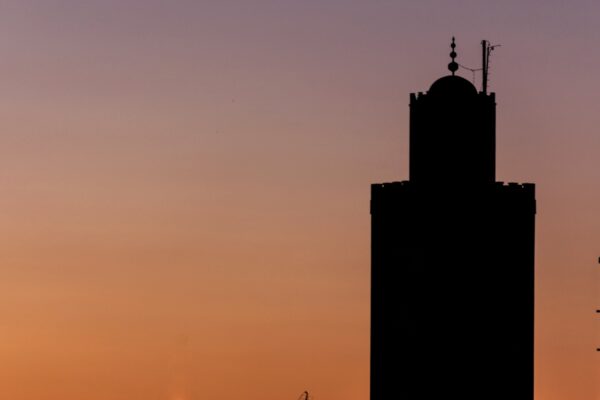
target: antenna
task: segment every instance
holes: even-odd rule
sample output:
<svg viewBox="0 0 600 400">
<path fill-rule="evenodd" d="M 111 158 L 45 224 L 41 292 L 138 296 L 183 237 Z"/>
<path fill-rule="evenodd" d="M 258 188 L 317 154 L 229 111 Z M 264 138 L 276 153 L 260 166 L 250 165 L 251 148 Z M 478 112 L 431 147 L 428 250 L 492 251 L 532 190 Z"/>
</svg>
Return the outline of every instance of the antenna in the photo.
<svg viewBox="0 0 600 400">
<path fill-rule="evenodd" d="M 502 46 L 499 44 L 495 45 L 491 45 L 490 42 L 484 39 L 481 43 L 482 47 L 482 91 L 485 95 L 487 92 L 488 81 L 489 69 L 489 64 L 491 51 L 498 47 Z"/>
</svg>

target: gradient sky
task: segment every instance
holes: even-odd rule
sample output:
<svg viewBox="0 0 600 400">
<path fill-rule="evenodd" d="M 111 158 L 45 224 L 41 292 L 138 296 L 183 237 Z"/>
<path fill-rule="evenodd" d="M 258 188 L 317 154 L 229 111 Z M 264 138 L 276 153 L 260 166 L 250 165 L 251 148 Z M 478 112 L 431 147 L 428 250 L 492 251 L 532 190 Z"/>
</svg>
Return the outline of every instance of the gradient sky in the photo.
<svg viewBox="0 0 600 400">
<path fill-rule="evenodd" d="M 600 4 L 596 1 L 363 1 L 351 0 L 87 1 L 0 1 L 0 398 L 15 400 L 228 400 L 232 399 L 295 400 L 305 388 L 318 400 L 368 400 L 370 237 L 369 184 L 408 178 L 408 93 L 427 90 L 433 81 L 447 73 L 450 36 L 456 35 L 459 63 L 479 67 L 481 38 L 502 44 L 492 55 L 490 89 L 497 93 L 498 181 L 537 182 L 536 400 L 600 400 L 600 336 L 598 332 L 600 229 Z"/>
</svg>

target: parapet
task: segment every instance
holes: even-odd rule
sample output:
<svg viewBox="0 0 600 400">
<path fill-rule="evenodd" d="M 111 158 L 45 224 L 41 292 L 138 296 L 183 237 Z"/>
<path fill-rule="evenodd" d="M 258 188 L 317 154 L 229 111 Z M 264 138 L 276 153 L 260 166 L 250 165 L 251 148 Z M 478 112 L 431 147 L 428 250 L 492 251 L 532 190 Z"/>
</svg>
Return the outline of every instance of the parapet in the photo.
<svg viewBox="0 0 600 400">
<path fill-rule="evenodd" d="M 422 101 L 426 101 L 428 98 L 429 92 L 419 92 L 415 93 L 410 93 L 410 105 L 417 104 Z M 495 105 L 495 92 L 486 93 L 479 91 L 481 92 L 477 92 L 477 97 L 482 99 L 486 99 L 486 101 L 491 102 Z"/>
<path fill-rule="evenodd" d="M 446 204 L 483 203 L 489 202 L 509 204 L 515 203 L 522 204 L 526 210 L 536 212 L 535 195 L 535 184 L 529 183 L 503 182 L 496 182 L 489 184 L 475 184 L 469 181 L 458 180 L 452 183 L 441 185 L 424 185 L 409 181 L 401 181 L 375 184 L 371 184 L 371 215 L 375 209 L 397 210 L 406 207 L 417 207 L 423 204 L 427 204 L 431 207 L 437 207 L 442 202 Z"/>
<path fill-rule="evenodd" d="M 521 191 L 535 193 L 535 184 L 531 183 L 503 182 L 494 182 L 493 185 L 484 185 L 478 184 L 475 186 L 468 181 L 457 180 L 454 184 L 443 186 L 444 190 L 446 191 L 454 189 L 459 190 L 463 190 L 466 188 L 471 188 L 475 187 L 480 188 L 493 186 L 496 190 Z M 376 183 L 371 185 L 372 193 L 383 191 L 395 191 L 412 190 L 416 187 L 429 189 L 429 185 L 418 185 L 408 180 L 398 181 L 383 183 Z"/>
<path fill-rule="evenodd" d="M 495 186 L 501 190 L 511 191 L 515 192 L 519 191 L 523 191 L 523 192 L 535 194 L 535 184 L 531 183 L 526 183 L 506 182 L 495 182 Z"/>
</svg>

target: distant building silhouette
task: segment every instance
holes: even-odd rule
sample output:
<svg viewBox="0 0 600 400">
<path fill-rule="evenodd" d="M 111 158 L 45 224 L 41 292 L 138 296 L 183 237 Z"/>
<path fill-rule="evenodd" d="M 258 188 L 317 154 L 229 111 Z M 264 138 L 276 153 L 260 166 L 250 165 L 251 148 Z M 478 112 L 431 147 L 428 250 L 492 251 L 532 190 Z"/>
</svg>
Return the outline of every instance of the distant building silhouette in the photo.
<svg viewBox="0 0 600 400">
<path fill-rule="evenodd" d="M 436 80 L 426 93 L 410 94 L 410 181 L 371 185 L 372 243 L 371 396 L 371 400 L 430 400 L 453 397 L 460 399 L 533 399 L 534 328 L 534 238 L 536 205 L 534 184 L 495 182 L 495 94 L 477 90 L 470 82 L 454 74 L 457 68 L 453 42 L 449 75 Z"/>
</svg>

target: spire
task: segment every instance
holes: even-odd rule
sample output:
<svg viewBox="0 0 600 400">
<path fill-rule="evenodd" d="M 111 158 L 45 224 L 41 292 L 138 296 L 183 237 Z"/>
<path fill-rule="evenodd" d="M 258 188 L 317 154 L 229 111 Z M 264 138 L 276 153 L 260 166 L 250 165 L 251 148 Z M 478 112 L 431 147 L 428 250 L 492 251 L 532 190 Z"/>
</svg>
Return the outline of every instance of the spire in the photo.
<svg viewBox="0 0 600 400">
<path fill-rule="evenodd" d="M 458 65 L 455 61 L 457 54 L 455 51 L 455 39 L 453 35 L 452 40 L 452 42 L 450 46 L 452 50 L 450 54 L 451 59 L 452 59 L 451 63 L 448 64 L 448 68 L 452 73 L 452 75 L 455 75 L 455 73 L 458 69 Z"/>
</svg>

